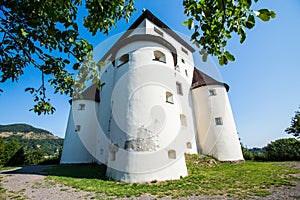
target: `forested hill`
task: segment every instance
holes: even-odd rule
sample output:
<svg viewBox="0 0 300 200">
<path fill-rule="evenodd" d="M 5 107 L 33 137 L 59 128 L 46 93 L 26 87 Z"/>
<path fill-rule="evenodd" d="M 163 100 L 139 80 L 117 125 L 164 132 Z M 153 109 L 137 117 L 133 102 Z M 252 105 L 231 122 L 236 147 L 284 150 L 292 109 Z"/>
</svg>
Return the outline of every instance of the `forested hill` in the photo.
<svg viewBox="0 0 300 200">
<path fill-rule="evenodd" d="M 0 137 L 4 138 L 9 137 L 15 135 L 19 135 L 23 137 L 23 139 L 61 139 L 58 137 L 53 135 L 53 134 L 46 130 L 34 127 L 30 125 L 26 124 L 11 124 L 9 125 L 0 125 Z"/>
<path fill-rule="evenodd" d="M 29 151 L 38 150 L 42 151 L 46 155 L 54 155 L 57 151 L 59 149 L 63 146 L 63 139 L 58 137 L 54 135 L 48 131 L 43 129 L 37 128 L 27 124 L 12 124 L 8 125 L 0 125 L 0 138 L 5 141 L 10 141 L 15 140 L 19 142 L 24 148 L 25 151 Z"/>
</svg>

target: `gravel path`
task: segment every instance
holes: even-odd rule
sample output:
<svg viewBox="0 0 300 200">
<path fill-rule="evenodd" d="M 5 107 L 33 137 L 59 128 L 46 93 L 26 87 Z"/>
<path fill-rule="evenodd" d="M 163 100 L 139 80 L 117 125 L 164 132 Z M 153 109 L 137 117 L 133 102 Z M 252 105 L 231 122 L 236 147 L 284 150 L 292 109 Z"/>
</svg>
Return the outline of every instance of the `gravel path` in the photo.
<svg viewBox="0 0 300 200">
<path fill-rule="evenodd" d="M 10 170 L 2 171 L 0 175 L 0 181 L 2 178 L 2 188 L 6 189 L 4 195 L 1 199 L 16 199 L 45 200 L 70 200 L 93 199 L 105 199 L 109 198 L 106 195 L 98 194 L 91 192 L 87 192 L 79 190 L 57 183 L 45 180 L 45 173 L 42 171 L 50 166 L 27 166 L 22 168 Z M 295 182 L 295 187 L 288 187 L 274 188 L 270 189 L 272 195 L 262 198 L 263 197 L 251 198 L 252 199 L 265 199 L 270 200 L 277 199 L 300 200 L 300 181 Z M 223 196 L 191 196 L 186 198 L 179 198 L 179 200 L 196 200 L 201 199 L 205 200 L 210 199 L 231 199 Z M 152 200 L 156 199 L 155 196 L 148 195 L 144 195 L 140 197 L 124 198 L 120 200 Z M 294 167 L 300 168 L 300 162 L 296 162 L 290 165 Z M 160 200 L 170 200 L 170 197 L 165 197 Z M 300 178 L 300 174 L 296 174 L 297 177 Z"/>
<path fill-rule="evenodd" d="M 1 173 L 2 181 L 2 186 L 6 191 L 2 199 L 17 199 L 44 200 L 72 200 L 91 199 L 95 198 L 95 193 L 88 192 L 77 190 L 73 188 L 60 184 L 48 181 L 45 180 L 45 174 L 43 170 L 50 166 L 27 166 L 25 167 L 13 170 L 8 170 Z"/>
</svg>

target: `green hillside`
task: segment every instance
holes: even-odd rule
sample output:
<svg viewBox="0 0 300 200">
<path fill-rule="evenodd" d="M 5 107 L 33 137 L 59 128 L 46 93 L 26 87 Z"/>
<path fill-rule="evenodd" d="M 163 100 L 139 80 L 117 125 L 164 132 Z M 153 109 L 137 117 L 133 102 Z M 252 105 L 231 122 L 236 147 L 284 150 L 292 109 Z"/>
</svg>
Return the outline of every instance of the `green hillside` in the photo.
<svg viewBox="0 0 300 200">
<path fill-rule="evenodd" d="M 46 156 L 53 155 L 57 152 L 58 149 L 62 148 L 64 140 L 54 135 L 48 131 L 43 129 L 37 128 L 27 124 L 12 124 L 8 125 L 0 125 L 0 137 L 6 142 L 14 140 L 18 141 L 24 148 L 25 151 L 34 151 L 39 150 L 43 152 Z"/>
<path fill-rule="evenodd" d="M 41 128 L 36 128 L 30 125 L 26 124 L 11 124 L 7 125 L 0 125 L 0 132 L 21 132 L 26 133 L 33 132 L 39 134 L 49 134 L 53 135 L 53 134 L 46 130 L 40 129 Z"/>
</svg>

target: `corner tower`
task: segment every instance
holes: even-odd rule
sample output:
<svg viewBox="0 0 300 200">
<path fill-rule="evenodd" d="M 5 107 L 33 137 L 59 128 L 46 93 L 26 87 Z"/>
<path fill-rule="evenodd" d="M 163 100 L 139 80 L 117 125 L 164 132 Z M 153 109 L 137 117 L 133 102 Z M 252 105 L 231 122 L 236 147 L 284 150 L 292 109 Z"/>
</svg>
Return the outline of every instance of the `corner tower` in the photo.
<svg viewBox="0 0 300 200">
<path fill-rule="evenodd" d="M 227 93 L 229 89 L 228 85 L 215 80 L 195 68 L 192 87 L 192 93 L 194 105 L 194 109 L 197 133 L 196 132 L 199 143 L 199 149 L 202 154 L 209 155 L 214 157 L 221 161 L 243 161 L 244 159 L 242 153 L 240 144 L 231 108 Z"/>
</svg>

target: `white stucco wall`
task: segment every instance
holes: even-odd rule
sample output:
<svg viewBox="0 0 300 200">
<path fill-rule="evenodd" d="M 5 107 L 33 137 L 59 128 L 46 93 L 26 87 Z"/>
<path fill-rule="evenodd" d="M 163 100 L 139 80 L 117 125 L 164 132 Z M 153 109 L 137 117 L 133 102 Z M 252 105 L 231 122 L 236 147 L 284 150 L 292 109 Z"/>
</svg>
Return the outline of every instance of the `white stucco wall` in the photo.
<svg viewBox="0 0 300 200">
<path fill-rule="evenodd" d="M 228 97 L 226 90 L 224 86 L 216 85 L 208 85 L 210 86 L 199 87 L 192 90 L 195 114 L 195 118 L 197 123 L 197 132 L 200 149 L 203 154 L 210 155 L 216 158 L 221 161 L 236 161 L 243 160 L 243 157 L 232 112 Z M 220 117 L 222 118 L 223 125 L 216 125 L 215 118 Z M 209 90 L 213 88 L 216 92 L 216 96 L 209 96 Z"/>
<path fill-rule="evenodd" d="M 116 153 L 109 153 L 107 176 L 116 180 L 121 180 L 127 182 L 142 182 L 154 180 L 158 180 L 177 179 L 187 175 L 187 171 L 184 158 L 184 152 L 197 153 L 197 147 L 195 141 L 195 137 L 190 90 L 190 84 L 192 77 L 187 76 L 183 76 L 178 72 L 174 70 L 174 63 L 172 55 L 167 48 L 159 44 L 152 42 L 134 42 L 123 47 L 119 50 L 116 56 L 116 60 L 124 54 L 129 53 L 129 62 L 119 67 L 115 67 L 113 78 L 114 84 L 111 99 L 112 110 L 111 129 L 109 136 L 111 143 L 118 146 Z M 125 150 L 125 143 L 144 138 L 145 145 L 142 144 L 141 150 Z M 166 55 L 166 63 L 153 60 L 153 53 L 156 49 L 162 52 Z M 173 94 L 173 103 L 166 103 L 166 94 L 167 90 Z M 182 86 L 183 95 L 177 95 L 176 82 L 180 82 Z M 169 149 L 176 151 L 176 159 L 169 159 L 168 154 Z M 186 126 L 182 127 L 180 120 L 180 114 L 186 115 Z M 191 149 L 186 148 L 189 141 L 191 144 Z"/>
<path fill-rule="evenodd" d="M 89 125 L 89 121 L 84 119 L 88 119 L 88 115 L 90 115 L 91 110 L 95 108 L 95 102 L 91 101 L 82 100 L 78 100 L 72 102 L 71 110 L 70 111 L 64 143 L 61 160 L 60 163 L 64 164 L 77 163 L 90 163 L 95 161 L 92 153 L 90 149 L 95 148 L 94 143 L 92 141 L 94 136 L 88 134 L 90 134 L 88 130 L 90 129 Z M 85 104 L 85 110 L 78 110 L 79 104 Z M 76 132 L 76 125 L 80 125 L 80 131 Z M 86 147 L 89 146 L 89 148 Z"/>
</svg>

